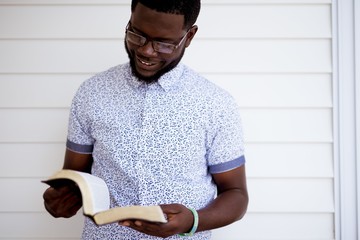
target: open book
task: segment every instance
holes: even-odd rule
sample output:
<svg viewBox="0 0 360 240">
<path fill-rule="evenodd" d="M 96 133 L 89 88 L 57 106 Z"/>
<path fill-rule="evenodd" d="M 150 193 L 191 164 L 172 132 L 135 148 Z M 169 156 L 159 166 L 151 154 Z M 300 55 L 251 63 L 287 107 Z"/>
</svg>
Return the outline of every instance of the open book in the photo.
<svg viewBox="0 0 360 240">
<path fill-rule="evenodd" d="M 160 206 L 137 206 L 139 205 L 131 206 L 117 207 L 109 209 L 110 203 L 109 191 L 105 182 L 100 178 L 90 174 L 72 170 L 61 170 L 42 182 L 54 187 L 61 186 L 63 181 L 69 180 L 73 181 L 79 186 L 81 193 L 83 205 L 83 214 L 93 219 L 94 222 L 98 225 L 102 225 L 129 219 L 136 219 L 154 222 L 166 223 L 167 221 Z"/>
</svg>

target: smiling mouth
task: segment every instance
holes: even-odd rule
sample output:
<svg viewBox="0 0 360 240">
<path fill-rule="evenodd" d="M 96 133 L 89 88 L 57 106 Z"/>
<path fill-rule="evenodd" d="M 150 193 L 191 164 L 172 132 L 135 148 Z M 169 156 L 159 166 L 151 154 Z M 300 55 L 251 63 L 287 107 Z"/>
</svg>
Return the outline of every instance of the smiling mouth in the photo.
<svg viewBox="0 0 360 240">
<path fill-rule="evenodd" d="M 138 61 L 142 64 L 149 67 L 149 66 L 153 66 L 156 64 L 154 63 L 149 62 L 139 59 L 138 57 Z"/>
</svg>

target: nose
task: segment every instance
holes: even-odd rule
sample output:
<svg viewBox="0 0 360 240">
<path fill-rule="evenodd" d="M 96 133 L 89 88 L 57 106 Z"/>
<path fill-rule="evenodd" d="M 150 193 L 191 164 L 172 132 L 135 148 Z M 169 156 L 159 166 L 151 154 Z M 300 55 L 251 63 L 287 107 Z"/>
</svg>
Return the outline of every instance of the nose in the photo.
<svg viewBox="0 0 360 240">
<path fill-rule="evenodd" d="M 152 41 L 147 41 L 144 45 L 138 48 L 138 52 L 139 50 L 143 55 L 148 56 L 152 56 L 157 54 L 157 53 L 154 48 L 153 45 Z"/>
</svg>

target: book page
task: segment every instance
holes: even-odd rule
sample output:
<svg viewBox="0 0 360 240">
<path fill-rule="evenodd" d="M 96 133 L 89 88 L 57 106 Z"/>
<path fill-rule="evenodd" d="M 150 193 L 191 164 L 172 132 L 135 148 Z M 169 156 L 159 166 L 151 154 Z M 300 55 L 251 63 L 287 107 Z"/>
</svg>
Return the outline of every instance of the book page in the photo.
<svg viewBox="0 0 360 240">
<path fill-rule="evenodd" d="M 167 221 L 162 210 L 160 206 L 126 206 L 124 207 L 118 207 L 114 208 L 95 214 L 93 218 L 96 224 L 101 225 L 120 221 L 128 219 L 136 219 L 154 222 L 166 223 Z"/>
<path fill-rule="evenodd" d="M 102 179 L 87 173 L 79 172 L 79 173 L 83 179 L 84 178 L 87 184 L 88 190 L 85 191 L 87 192 L 82 193 L 83 197 L 84 214 L 90 214 L 92 215 L 96 213 L 101 211 L 108 210 L 110 206 L 110 199 L 108 189 L 106 184 Z M 88 201 L 84 201 L 84 199 L 86 200 L 90 200 L 91 198 L 92 206 L 91 212 L 89 212 L 86 205 Z"/>
</svg>

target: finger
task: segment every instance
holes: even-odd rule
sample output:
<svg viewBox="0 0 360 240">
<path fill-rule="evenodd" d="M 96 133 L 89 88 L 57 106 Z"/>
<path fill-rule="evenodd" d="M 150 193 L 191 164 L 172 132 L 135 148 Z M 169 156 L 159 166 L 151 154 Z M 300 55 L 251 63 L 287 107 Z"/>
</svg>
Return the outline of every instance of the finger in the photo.
<svg viewBox="0 0 360 240">
<path fill-rule="evenodd" d="M 79 203 L 77 204 L 76 204 L 69 208 L 71 209 L 68 210 L 68 214 L 67 214 L 63 217 L 68 218 L 74 216 L 82 206 L 82 205 L 83 204 Z"/>
<path fill-rule="evenodd" d="M 141 227 L 142 226 L 142 222 L 140 221 L 135 221 L 134 223 L 137 227 Z"/>
<path fill-rule="evenodd" d="M 179 204 L 162 204 L 164 205 L 160 205 L 160 206 L 162 209 L 164 213 L 171 214 L 177 214 L 181 212 L 185 209 L 187 208 Z"/>
<path fill-rule="evenodd" d="M 50 200 L 56 199 L 59 198 L 64 198 L 64 197 L 72 192 L 70 188 L 66 187 L 54 188 L 55 187 L 50 187 L 44 192 L 43 197 L 45 201 Z"/>
<path fill-rule="evenodd" d="M 54 210 L 48 205 L 46 201 L 44 201 L 44 206 L 48 213 L 49 212 L 53 217 L 57 218 L 58 216 Z"/>
<path fill-rule="evenodd" d="M 47 189 L 46 190 L 43 195 L 43 198 L 45 201 L 55 199 L 53 198 L 58 198 L 59 194 L 58 190 L 54 189 L 56 188 L 50 187 Z"/>
<path fill-rule="evenodd" d="M 126 227 L 130 227 L 131 226 L 131 222 L 129 221 L 119 221 L 119 224 Z"/>
<path fill-rule="evenodd" d="M 73 193 L 74 192 L 66 192 L 68 193 L 64 193 L 64 196 L 63 194 L 62 198 L 64 202 L 70 202 L 68 203 L 75 202 L 73 203 L 81 202 L 82 199 L 81 196 L 78 195 Z"/>
</svg>

